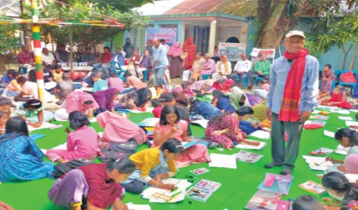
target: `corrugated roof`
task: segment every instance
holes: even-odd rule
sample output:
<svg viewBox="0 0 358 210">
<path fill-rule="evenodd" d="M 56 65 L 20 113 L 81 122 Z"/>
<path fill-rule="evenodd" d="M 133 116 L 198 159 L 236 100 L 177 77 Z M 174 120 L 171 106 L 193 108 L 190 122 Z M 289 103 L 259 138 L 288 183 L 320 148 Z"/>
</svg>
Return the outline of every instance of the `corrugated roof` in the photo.
<svg viewBox="0 0 358 210">
<path fill-rule="evenodd" d="M 133 10 L 139 12 L 144 15 L 146 16 L 157 15 L 162 15 L 166 12 L 171 9 L 175 6 L 185 1 L 186 0 L 162 0 L 160 1 L 155 1 L 152 3 L 148 3 L 138 8 L 134 8 Z"/>
<path fill-rule="evenodd" d="M 183 14 L 187 14 L 206 13 L 213 12 L 217 7 L 226 1 L 227 0 L 187 0 L 183 2 L 174 7 L 168 11 L 164 13 L 166 15 Z"/>
</svg>

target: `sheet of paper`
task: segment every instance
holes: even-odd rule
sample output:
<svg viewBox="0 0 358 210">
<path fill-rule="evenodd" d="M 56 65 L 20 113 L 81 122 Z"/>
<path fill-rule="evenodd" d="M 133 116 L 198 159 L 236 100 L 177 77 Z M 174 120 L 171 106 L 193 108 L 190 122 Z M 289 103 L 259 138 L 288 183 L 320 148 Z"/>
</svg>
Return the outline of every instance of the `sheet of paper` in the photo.
<svg viewBox="0 0 358 210">
<path fill-rule="evenodd" d="M 335 133 L 330 131 L 324 130 L 324 135 L 329 137 L 334 138 L 335 134 Z"/>
<path fill-rule="evenodd" d="M 63 127 L 63 125 L 58 125 L 47 122 L 44 122 L 41 127 L 37 128 L 34 127 L 30 125 L 28 125 L 28 128 L 29 132 L 36 131 L 34 130 L 47 129 L 53 129 Z"/>
<path fill-rule="evenodd" d="M 55 88 L 57 85 L 57 83 L 55 82 L 46 82 L 48 83 L 44 83 L 44 87 L 46 90 L 50 90 Z"/>
<path fill-rule="evenodd" d="M 251 137 L 254 137 L 266 140 L 270 139 L 270 132 L 259 130 L 256 131 L 250 134 Z"/>
<path fill-rule="evenodd" d="M 346 148 L 340 145 L 338 145 L 336 150 L 335 153 L 343 155 L 347 155 L 348 153 L 349 148 Z"/>
<path fill-rule="evenodd" d="M 346 121 L 346 126 L 358 126 L 358 122 L 352 121 Z"/>
<path fill-rule="evenodd" d="M 356 109 L 351 109 L 350 112 L 358 113 L 358 110 Z"/>
<path fill-rule="evenodd" d="M 146 111 L 135 110 L 131 110 L 127 109 L 129 112 L 134 113 L 151 113 L 152 112 L 154 108 L 150 107 L 151 108 L 147 108 Z"/>
<path fill-rule="evenodd" d="M 235 148 L 244 149 L 262 150 L 267 144 L 266 142 L 263 142 L 251 140 L 247 140 L 247 141 L 256 142 L 260 142 L 260 145 L 257 146 L 245 144 L 241 143 L 236 145 Z"/>
<path fill-rule="evenodd" d="M 356 183 L 358 180 L 358 174 L 345 174 L 346 178 L 348 179 L 350 183 Z"/>
<path fill-rule="evenodd" d="M 263 155 L 258 154 L 249 152 L 247 151 L 241 150 L 240 152 L 236 154 L 236 159 L 239 161 L 250 163 L 255 163 L 260 160 L 263 156 Z"/>
<path fill-rule="evenodd" d="M 96 117 L 92 117 L 94 118 L 89 118 L 89 121 L 92 123 L 98 122 L 97 121 Z"/>
<path fill-rule="evenodd" d="M 63 143 L 63 144 L 57 146 L 53 148 L 50 149 L 58 149 L 65 150 L 67 149 L 67 143 Z M 40 149 L 45 155 L 47 151 L 50 150 L 49 148 L 48 150 L 46 149 Z"/>
<path fill-rule="evenodd" d="M 327 162 L 325 157 L 321 157 L 307 156 L 304 155 L 303 158 L 304 158 L 306 162 L 312 170 L 316 170 L 323 171 L 327 170 L 329 168 L 334 166 L 332 162 L 328 161 Z"/>
<path fill-rule="evenodd" d="M 350 114 L 350 111 L 349 110 L 337 109 L 332 109 L 331 113 L 332 112 L 333 113 L 337 113 L 341 114 L 346 115 Z"/>
<path fill-rule="evenodd" d="M 151 207 L 148 205 L 141 205 L 130 203 L 128 203 L 126 204 L 129 210 L 151 210 Z"/>
<path fill-rule="evenodd" d="M 207 127 L 209 120 L 203 119 L 199 120 L 195 120 L 190 122 L 193 124 L 197 124 L 204 128 L 208 128 Z"/>
<path fill-rule="evenodd" d="M 209 163 L 209 167 L 213 167 L 226 168 L 235 169 L 237 168 L 236 161 L 236 156 L 235 154 L 231 155 L 225 155 L 221 154 L 211 153 L 210 156 L 212 161 Z"/>
<path fill-rule="evenodd" d="M 138 122 L 138 126 L 143 127 L 155 127 L 156 123 L 158 123 L 160 119 L 158 118 L 146 118 L 146 119 L 139 123 Z"/>
<path fill-rule="evenodd" d="M 341 120 L 349 121 L 353 121 L 352 117 L 339 116 L 338 118 Z"/>
</svg>

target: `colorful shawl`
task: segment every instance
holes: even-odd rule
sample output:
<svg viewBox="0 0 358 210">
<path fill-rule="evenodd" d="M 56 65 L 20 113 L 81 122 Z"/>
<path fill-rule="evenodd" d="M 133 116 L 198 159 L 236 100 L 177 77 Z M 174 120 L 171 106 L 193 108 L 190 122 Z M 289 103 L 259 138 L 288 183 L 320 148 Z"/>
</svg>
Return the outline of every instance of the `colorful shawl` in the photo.
<svg viewBox="0 0 358 210">
<path fill-rule="evenodd" d="M 183 50 L 180 48 L 180 44 L 179 42 L 175 42 L 173 46 L 172 46 L 168 52 L 168 56 L 178 57 L 179 56 L 183 54 Z"/>
<path fill-rule="evenodd" d="M 299 120 L 299 108 L 301 97 L 302 82 L 305 70 L 306 62 L 306 57 L 308 54 L 308 49 L 302 49 L 298 52 L 292 54 L 286 51 L 284 53 L 284 57 L 288 60 L 293 60 L 293 63 L 287 77 L 284 90 L 280 113 L 279 114 L 279 120 L 286 122 L 295 122 Z"/>
</svg>

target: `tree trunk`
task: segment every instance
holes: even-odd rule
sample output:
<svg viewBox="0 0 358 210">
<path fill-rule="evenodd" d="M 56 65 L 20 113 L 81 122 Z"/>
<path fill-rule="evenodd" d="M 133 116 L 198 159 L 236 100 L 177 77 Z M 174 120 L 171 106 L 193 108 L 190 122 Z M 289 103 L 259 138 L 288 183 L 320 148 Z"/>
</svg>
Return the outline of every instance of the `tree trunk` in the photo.
<svg viewBox="0 0 358 210">
<path fill-rule="evenodd" d="M 266 22 L 267 19 L 269 14 L 267 11 L 269 11 L 271 7 L 272 1 L 273 0 L 267 0 L 263 1 L 260 1 L 257 6 L 258 6 L 257 10 L 257 14 L 260 21 L 262 23 Z"/>
<path fill-rule="evenodd" d="M 345 70 L 346 60 L 347 62 L 347 57 L 349 53 L 353 46 L 353 44 L 351 44 L 349 48 L 347 49 L 349 50 L 345 50 L 344 45 L 342 48 L 343 53 L 344 51 L 344 56 L 342 70 Z"/>
<path fill-rule="evenodd" d="M 358 51 L 358 44 L 357 42 L 355 49 L 352 59 L 350 65 L 349 70 L 352 70 L 354 67 L 354 65 Z"/>
<path fill-rule="evenodd" d="M 268 13 L 269 14 L 266 19 L 266 22 L 264 22 L 259 32 L 258 42 L 257 46 L 260 48 L 275 48 L 279 47 L 285 32 L 288 28 L 292 20 L 293 14 L 287 17 L 288 1 L 290 0 L 277 0 L 277 5 L 273 4 L 270 9 Z"/>
<path fill-rule="evenodd" d="M 3 74 L 6 70 L 5 60 L 5 56 L 1 54 L 0 55 L 0 73 L 2 73 Z"/>
</svg>

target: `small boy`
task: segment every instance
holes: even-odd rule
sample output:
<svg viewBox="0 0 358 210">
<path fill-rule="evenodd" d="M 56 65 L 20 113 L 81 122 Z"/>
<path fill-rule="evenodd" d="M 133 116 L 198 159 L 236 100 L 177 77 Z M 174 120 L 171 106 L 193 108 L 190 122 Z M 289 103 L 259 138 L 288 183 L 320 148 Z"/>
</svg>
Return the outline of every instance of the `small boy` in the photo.
<svg viewBox="0 0 358 210">
<path fill-rule="evenodd" d="M 15 71 L 16 70 L 11 69 L 10 70 L 9 69 L 5 75 L 4 74 L 0 81 L 0 83 L 3 87 L 7 87 L 5 86 L 7 85 L 14 79 Z"/>
<path fill-rule="evenodd" d="M 128 72 L 126 72 L 124 76 L 125 77 L 127 81 L 127 85 L 128 87 L 131 86 L 138 90 L 144 88 L 148 87 L 147 86 L 147 84 L 143 83 L 138 77 L 132 76 L 132 74 Z"/>
<path fill-rule="evenodd" d="M 124 93 L 122 94 L 126 93 L 125 90 L 124 84 L 122 80 L 115 74 L 117 73 L 111 72 L 110 77 L 111 75 L 111 77 L 107 79 L 108 85 L 111 88 L 115 88 L 117 91 L 117 93 Z"/>
<path fill-rule="evenodd" d="M 102 80 L 101 78 L 101 74 L 97 72 L 95 73 L 93 73 L 93 81 L 94 83 L 93 88 L 93 92 L 104 90 L 105 90 L 109 89 L 108 84 L 109 83 L 105 80 Z"/>
<path fill-rule="evenodd" d="M 152 112 L 155 118 L 160 118 L 160 117 L 163 107 L 158 99 L 155 99 L 151 100 L 152 107 L 154 108 Z"/>
<path fill-rule="evenodd" d="M 54 65 L 54 70 L 55 70 L 53 74 L 54 78 L 55 81 L 57 82 L 61 82 L 62 80 L 63 71 L 61 67 L 62 66 L 57 65 L 55 67 Z"/>
<path fill-rule="evenodd" d="M 8 114 L 9 117 L 11 113 L 10 108 L 12 107 L 12 103 L 10 99 L 2 97 L 0 97 L 0 111 L 4 112 L 4 113 Z"/>
<path fill-rule="evenodd" d="M 292 204 L 292 210 L 325 210 L 325 207 L 313 197 L 311 196 L 299 196 Z"/>
</svg>

